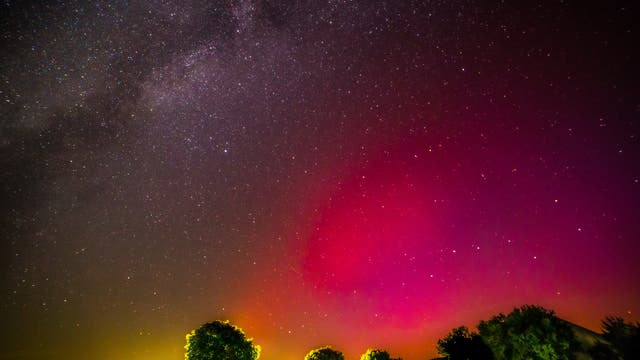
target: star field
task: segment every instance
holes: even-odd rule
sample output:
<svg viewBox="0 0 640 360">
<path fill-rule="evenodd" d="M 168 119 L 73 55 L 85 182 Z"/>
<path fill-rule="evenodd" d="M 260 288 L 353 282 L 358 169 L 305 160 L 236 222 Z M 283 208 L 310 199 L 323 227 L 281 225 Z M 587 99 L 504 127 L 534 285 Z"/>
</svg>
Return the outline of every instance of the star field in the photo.
<svg viewBox="0 0 640 360">
<path fill-rule="evenodd" d="M 261 359 L 301 359 L 308 350 L 330 343 L 353 359 L 374 346 L 408 360 L 436 357 L 435 342 L 455 326 L 468 325 L 523 304 L 538 304 L 555 310 L 560 317 L 597 331 L 602 317 L 615 314 L 639 322 L 640 168 L 635 7 L 624 3 L 591 5 L 570 1 L 504 3 L 499 1 L 170 1 L 6 1 L 2 3 L 0 74 L 0 159 L 2 259 L 0 313 L 2 324 L 0 359 L 182 359 L 185 333 L 207 321 L 228 318 L 262 346 Z"/>
</svg>

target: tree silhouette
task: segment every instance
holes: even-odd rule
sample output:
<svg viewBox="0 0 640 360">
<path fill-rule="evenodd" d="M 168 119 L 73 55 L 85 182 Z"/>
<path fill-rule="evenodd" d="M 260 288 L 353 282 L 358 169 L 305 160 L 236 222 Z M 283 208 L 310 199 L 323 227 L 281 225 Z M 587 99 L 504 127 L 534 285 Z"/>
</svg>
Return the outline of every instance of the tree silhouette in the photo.
<svg viewBox="0 0 640 360">
<path fill-rule="evenodd" d="M 462 326 L 452 330 L 445 338 L 438 340 L 437 347 L 438 353 L 451 360 L 491 360 L 493 357 L 491 350 L 477 333 L 469 331 L 468 327 Z"/>
<path fill-rule="evenodd" d="M 401 358 L 395 359 L 390 357 L 389 353 L 387 351 L 375 349 L 369 349 L 361 356 L 360 360 L 402 360 Z"/>
<path fill-rule="evenodd" d="M 259 358 L 260 350 L 260 346 L 252 344 L 252 339 L 247 339 L 241 329 L 232 325 L 227 321 L 215 321 L 205 324 L 186 335 L 185 356 L 185 360 L 255 360 Z"/>
<path fill-rule="evenodd" d="M 625 323 L 623 318 L 619 317 L 606 317 L 602 322 L 603 337 L 608 341 L 609 341 L 622 357 L 624 359 L 640 359 L 640 324 L 634 325 L 630 323 Z"/>
<path fill-rule="evenodd" d="M 527 305 L 515 309 L 507 316 L 500 314 L 487 321 L 482 321 L 478 327 L 481 337 L 491 349 L 496 360 L 504 360 L 509 359 L 518 360 L 522 359 L 539 360 L 566 360 L 573 359 L 577 344 L 574 333 L 568 324 L 555 316 L 553 312 L 538 306 Z"/>
<path fill-rule="evenodd" d="M 342 353 L 333 349 L 329 346 L 324 347 L 312 350 L 305 356 L 305 360 L 344 360 L 344 357 Z"/>
</svg>

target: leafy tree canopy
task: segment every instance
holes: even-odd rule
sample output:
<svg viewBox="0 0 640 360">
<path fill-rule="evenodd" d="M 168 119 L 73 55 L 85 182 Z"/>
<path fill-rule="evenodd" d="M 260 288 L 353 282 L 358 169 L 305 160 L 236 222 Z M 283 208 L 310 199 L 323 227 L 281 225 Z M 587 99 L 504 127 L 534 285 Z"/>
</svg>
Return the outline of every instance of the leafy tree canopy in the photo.
<svg viewBox="0 0 640 360">
<path fill-rule="evenodd" d="M 232 325 L 227 321 L 215 321 L 205 324 L 186 335 L 185 356 L 185 360 L 255 360 L 259 358 L 260 352 L 260 346 L 252 344 L 252 339 L 247 339 L 241 329 Z"/>
<path fill-rule="evenodd" d="M 437 349 L 440 354 L 451 360 L 468 360 L 472 359 L 477 360 L 488 360 L 493 359 L 491 350 L 477 333 L 469 331 L 468 327 L 462 326 L 452 330 L 445 338 L 438 340 Z"/>
<path fill-rule="evenodd" d="M 567 323 L 556 317 L 553 312 L 538 306 L 527 305 L 515 309 L 508 315 L 499 314 L 488 321 L 482 321 L 478 327 L 481 337 L 491 349 L 496 360 L 518 360 L 522 359 L 541 360 L 566 360 L 573 359 L 577 345 L 573 331 Z"/>
<path fill-rule="evenodd" d="M 383 350 L 373 349 L 369 349 L 361 356 L 360 360 L 402 360 L 399 358 L 397 359 L 391 358 L 388 352 Z"/>
<path fill-rule="evenodd" d="M 305 360 L 344 360 L 344 356 L 343 356 L 342 352 L 334 350 L 330 346 L 327 346 L 312 350 L 305 356 Z"/>
</svg>

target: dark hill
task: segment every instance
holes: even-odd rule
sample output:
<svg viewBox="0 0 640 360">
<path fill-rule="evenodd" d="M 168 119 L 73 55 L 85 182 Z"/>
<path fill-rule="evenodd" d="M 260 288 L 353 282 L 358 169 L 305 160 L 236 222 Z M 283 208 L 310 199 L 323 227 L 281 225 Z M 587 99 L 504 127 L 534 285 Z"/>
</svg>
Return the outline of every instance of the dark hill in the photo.
<svg viewBox="0 0 640 360">
<path fill-rule="evenodd" d="M 579 345 L 579 350 L 576 354 L 576 360 L 592 360 L 593 358 L 590 354 L 591 349 L 592 349 L 598 344 L 602 344 L 607 347 L 611 348 L 611 344 L 608 341 L 604 339 L 603 335 L 573 323 L 563 320 L 571 327 L 574 333 Z"/>
</svg>

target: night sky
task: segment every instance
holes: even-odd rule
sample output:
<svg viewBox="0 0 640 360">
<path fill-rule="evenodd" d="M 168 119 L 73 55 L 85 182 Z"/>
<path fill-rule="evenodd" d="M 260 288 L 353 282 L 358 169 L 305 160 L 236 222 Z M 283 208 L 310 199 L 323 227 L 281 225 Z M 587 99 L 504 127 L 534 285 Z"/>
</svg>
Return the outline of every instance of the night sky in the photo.
<svg viewBox="0 0 640 360">
<path fill-rule="evenodd" d="M 0 359 L 41 360 L 81 359 L 112 360 L 183 359 L 184 335 L 204 322 L 228 318 L 262 346 L 261 360 L 296 360 L 317 346 L 331 344 L 352 360 L 373 346 L 410 360 L 436 356 L 435 342 L 455 326 L 469 325 L 524 304 L 538 304 L 554 310 L 561 317 L 596 331 L 605 315 L 619 315 L 630 321 L 640 321 L 640 98 L 638 88 L 638 29 L 634 5 L 614 1 L 591 5 L 583 1 L 202 1 L 4 1 L 1 5 L 0 97 L 1 235 Z"/>
</svg>

